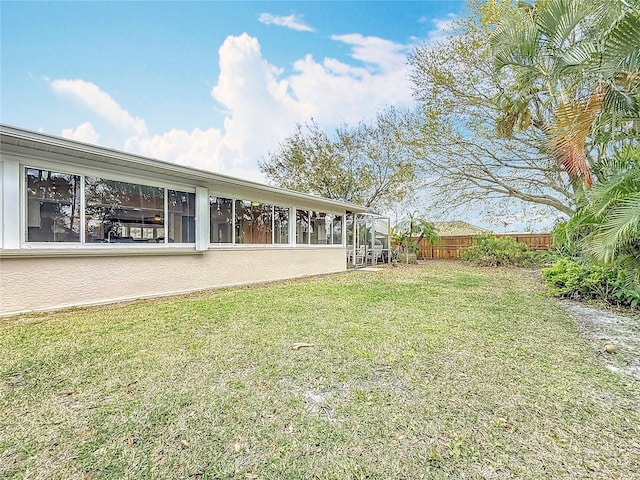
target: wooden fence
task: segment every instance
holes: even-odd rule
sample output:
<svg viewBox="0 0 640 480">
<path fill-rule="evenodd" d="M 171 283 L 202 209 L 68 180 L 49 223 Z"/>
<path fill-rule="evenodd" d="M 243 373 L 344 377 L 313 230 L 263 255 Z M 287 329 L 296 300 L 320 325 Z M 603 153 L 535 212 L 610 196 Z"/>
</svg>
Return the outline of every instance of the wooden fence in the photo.
<svg viewBox="0 0 640 480">
<path fill-rule="evenodd" d="M 471 245 L 473 236 L 442 236 L 440 243 L 432 244 L 424 239 L 420 241 L 419 245 L 418 258 L 429 259 L 455 259 L 460 258 L 465 249 Z M 551 247 L 552 241 L 550 234 L 542 233 L 544 234 L 496 234 L 496 237 L 508 236 L 519 242 L 527 245 L 534 250 L 547 250 Z"/>
</svg>

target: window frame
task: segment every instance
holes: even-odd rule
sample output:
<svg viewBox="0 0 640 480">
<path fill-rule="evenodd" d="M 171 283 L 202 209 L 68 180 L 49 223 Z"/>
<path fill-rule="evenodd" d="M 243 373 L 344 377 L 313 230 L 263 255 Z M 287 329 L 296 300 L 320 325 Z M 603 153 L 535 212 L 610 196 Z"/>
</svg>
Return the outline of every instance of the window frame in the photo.
<svg viewBox="0 0 640 480">
<path fill-rule="evenodd" d="M 274 233 L 273 229 L 274 223 L 274 205 L 268 202 L 255 200 L 249 200 L 245 198 L 234 198 L 234 218 L 233 216 L 234 245 L 241 247 L 254 246 L 269 247 L 273 247 Z M 270 213 L 271 221 L 269 222 L 271 243 L 239 243 L 236 233 L 237 229 L 237 202 L 247 202 L 253 211 L 253 208 L 266 206 L 270 207 Z M 259 205 L 253 205 L 257 203 Z"/>
<path fill-rule="evenodd" d="M 49 159 L 39 156 L 13 155 L 9 154 L 6 159 L 16 161 L 18 177 L 18 214 L 19 226 L 16 238 L 17 243 L 16 247 L 21 249 L 48 250 L 60 249 L 73 250 L 83 249 L 94 250 L 139 249 L 143 250 L 173 248 L 198 248 L 198 222 L 205 220 L 209 225 L 210 205 L 207 201 L 206 220 L 198 208 L 198 199 L 197 186 L 180 182 L 163 181 L 152 175 L 148 178 L 118 170 L 97 167 L 95 168 L 55 159 Z M 165 238 L 163 243 L 87 243 L 86 226 L 86 177 L 97 177 L 102 179 L 124 182 L 163 189 L 164 197 L 164 214 L 167 223 L 169 221 L 168 208 L 168 191 L 172 190 L 196 194 L 195 220 L 196 224 L 196 243 L 168 243 L 168 226 L 165 222 Z M 307 202 L 301 202 L 304 206 L 291 202 L 281 202 L 266 195 L 234 195 L 225 188 L 220 189 L 210 186 L 206 186 L 207 197 L 212 196 L 231 200 L 233 225 L 231 225 L 232 239 L 231 243 L 212 243 L 208 232 L 204 249 L 217 248 L 239 248 L 243 249 L 264 248 L 329 248 L 344 247 L 346 215 L 346 211 L 323 210 L 317 207 L 306 206 Z M 76 242 L 27 242 L 27 184 L 26 171 L 30 168 L 80 177 L 80 240 Z M 271 205 L 271 244 L 238 244 L 236 236 L 236 201 L 254 197 L 251 201 Z M 310 244 L 311 232 L 307 233 L 307 243 L 297 244 L 296 225 L 298 209 L 306 212 L 310 224 L 310 211 L 317 211 L 330 215 L 342 216 L 342 244 Z M 275 239 L 275 207 L 289 210 L 289 243 L 273 243 Z"/>
<path fill-rule="evenodd" d="M 141 249 L 175 247 L 194 247 L 196 243 L 169 243 L 166 233 L 168 229 L 168 190 L 196 194 L 196 188 L 185 184 L 160 182 L 132 175 L 127 175 L 116 171 L 112 172 L 104 169 L 95 169 L 79 167 L 55 161 L 44 161 L 36 159 L 24 159 L 19 162 L 20 222 L 20 248 L 47 249 L 79 249 L 94 249 L 98 248 L 109 249 L 137 248 Z M 88 243 L 86 236 L 86 177 L 94 177 L 102 179 L 139 185 L 162 189 L 164 197 L 163 213 L 166 220 L 164 241 L 159 243 Z M 28 223 L 27 174 L 27 169 L 34 169 L 69 175 L 78 176 L 80 180 L 80 238 L 78 242 L 31 242 L 27 240 L 27 227 Z M 196 210 L 195 221 L 197 222 L 198 215 Z"/>
<path fill-rule="evenodd" d="M 210 190 L 208 193 L 208 200 L 209 204 L 207 214 L 209 217 L 209 222 L 211 219 L 211 197 L 215 197 L 219 199 L 227 200 L 231 202 L 231 221 L 230 225 L 231 235 L 231 240 L 228 242 L 213 242 L 211 239 L 211 223 L 209 226 L 209 239 L 208 243 L 209 247 L 223 247 L 235 245 L 235 203 L 236 199 L 231 196 L 229 196 L 213 193 Z"/>
<path fill-rule="evenodd" d="M 330 210 L 316 210 L 309 208 L 307 209 L 294 207 L 295 216 L 295 230 L 294 228 L 295 237 L 293 240 L 293 245 L 297 247 L 330 248 L 346 248 L 345 241 L 345 234 L 346 230 L 345 225 L 346 212 L 344 213 L 337 212 Z M 326 225 L 329 221 L 330 227 L 328 230 L 329 233 L 328 237 L 329 243 L 311 243 L 312 233 L 313 218 L 315 213 L 324 215 L 323 219 Z M 306 232 L 307 238 L 307 243 L 298 243 L 298 231 L 297 226 L 298 216 L 297 211 L 306 212 L 307 225 L 308 231 Z M 341 218 L 341 239 L 340 243 L 333 243 L 333 220 L 336 216 Z"/>
<path fill-rule="evenodd" d="M 84 225 L 83 221 L 84 211 L 84 189 L 83 178 L 81 175 L 62 170 L 54 170 L 46 168 L 35 167 L 21 164 L 19 168 L 20 176 L 20 200 L 19 204 L 20 208 L 20 246 L 31 245 L 37 245 L 43 248 L 55 248 L 60 246 L 77 248 L 76 247 L 83 244 L 84 232 Z M 74 176 L 79 178 L 79 185 L 80 189 L 79 196 L 79 207 L 80 211 L 79 222 L 79 241 L 58 242 L 52 241 L 28 242 L 28 228 L 29 223 L 28 216 L 28 206 L 29 200 L 27 197 L 28 193 L 27 184 L 27 173 L 28 169 L 46 171 L 53 173 Z"/>
<path fill-rule="evenodd" d="M 272 207 L 272 245 L 277 247 L 278 246 L 289 246 L 292 244 L 291 237 L 291 206 L 278 205 L 274 204 Z M 287 224 L 286 229 L 281 229 L 281 223 L 279 228 L 280 232 L 286 231 L 287 235 L 287 242 L 276 242 L 276 208 L 280 209 L 280 211 L 287 211 Z"/>
</svg>

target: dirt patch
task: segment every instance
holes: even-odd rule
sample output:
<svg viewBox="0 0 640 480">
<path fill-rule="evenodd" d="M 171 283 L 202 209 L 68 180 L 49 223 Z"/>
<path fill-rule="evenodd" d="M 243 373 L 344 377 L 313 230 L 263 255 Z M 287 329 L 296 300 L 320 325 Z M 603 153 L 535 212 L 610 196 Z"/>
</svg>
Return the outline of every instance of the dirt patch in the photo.
<svg viewBox="0 0 640 480">
<path fill-rule="evenodd" d="M 582 304 L 578 302 L 561 299 L 560 304 L 565 308 L 575 321 L 582 334 L 589 339 L 598 355 L 610 370 L 627 374 L 640 381 L 640 320 Z"/>
</svg>

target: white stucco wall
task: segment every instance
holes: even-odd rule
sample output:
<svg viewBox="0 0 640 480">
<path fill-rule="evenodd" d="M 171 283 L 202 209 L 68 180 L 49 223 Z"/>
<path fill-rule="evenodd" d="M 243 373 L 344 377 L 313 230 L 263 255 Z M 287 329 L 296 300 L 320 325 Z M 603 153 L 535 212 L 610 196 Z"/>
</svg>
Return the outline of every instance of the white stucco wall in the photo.
<svg viewBox="0 0 640 480">
<path fill-rule="evenodd" d="M 80 255 L 3 256 L 0 260 L 0 316 L 27 311 L 55 309 L 71 306 L 96 304 L 222 287 L 337 272 L 345 270 L 345 250 L 341 248 L 316 248 L 312 247 L 294 248 L 213 248 L 203 253 L 175 254 L 143 255 L 124 252 L 120 255 Z"/>
</svg>

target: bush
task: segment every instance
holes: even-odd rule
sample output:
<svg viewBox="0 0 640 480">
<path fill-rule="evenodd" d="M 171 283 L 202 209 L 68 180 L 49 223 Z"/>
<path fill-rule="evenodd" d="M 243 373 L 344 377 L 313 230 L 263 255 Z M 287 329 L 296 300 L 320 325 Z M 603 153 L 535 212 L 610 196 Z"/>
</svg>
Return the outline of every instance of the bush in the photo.
<svg viewBox="0 0 640 480">
<path fill-rule="evenodd" d="M 629 270 L 612 266 L 603 266 L 587 262 L 579 262 L 564 258 L 556 262 L 552 267 L 543 269 L 542 274 L 552 295 L 580 299 L 593 299 L 603 301 L 613 305 L 629 306 L 636 309 L 640 304 L 640 283 L 637 279 L 637 274 Z"/>
<path fill-rule="evenodd" d="M 542 265 L 544 258 L 544 253 L 531 250 L 527 245 L 517 242 L 509 237 L 502 237 L 498 238 L 491 234 L 483 234 L 474 236 L 472 245 L 463 254 L 462 259 L 480 266 L 518 266 L 522 267 L 537 266 Z"/>
</svg>

